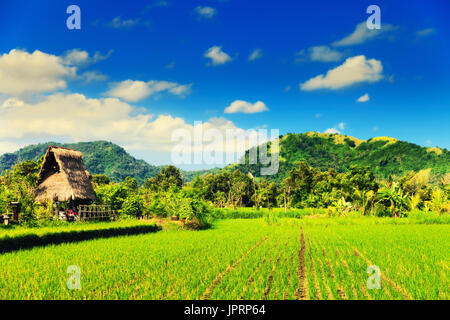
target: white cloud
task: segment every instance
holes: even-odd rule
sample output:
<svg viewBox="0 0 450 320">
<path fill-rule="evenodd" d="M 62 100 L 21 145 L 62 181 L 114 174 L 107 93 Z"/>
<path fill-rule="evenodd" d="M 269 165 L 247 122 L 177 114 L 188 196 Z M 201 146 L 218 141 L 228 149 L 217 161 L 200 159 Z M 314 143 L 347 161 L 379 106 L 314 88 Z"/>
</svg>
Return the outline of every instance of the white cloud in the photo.
<svg viewBox="0 0 450 320">
<path fill-rule="evenodd" d="M 89 56 L 88 52 L 83 50 L 77 49 L 73 49 L 68 51 L 64 54 L 62 58 L 62 62 L 65 64 L 72 65 L 80 65 L 85 64 L 89 60 Z"/>
<path fill-rule="evenodd" d="M 175 95 L 184 96 L 190 93 L 192 84 L 181 85 L 175 82 L 161 81 L 152 80 L 147 82 L 141 81 L 130 80 L 126 80 L 121 82 L 111 84 L 111 88 L 106 94 L 110 96 L 120 98 L 126 101 L 134 102 L 139 101 L 148 97 L 154 94 L 166 91 Z"/>
<path fill-rule="evenodd" d="M 78 77 L 78 78 L 86 83 L 89 83 L 97 81 L 104 81 L 108 79 L 109 78 L 105 75 L 97 71 L 87 71 L 83 73 Z"/>
<path fill-rule="evenodd" d="M 310 47 L 307 51 L 304 49 L 296 53 L 296 58 L 295 62 L 303 62 L 308 60 L 311 61 L 329 62 L 333 62 L 340 61 L 343 57 L 342 53 L 325 45 L 321 45 L 323 46 L 318 46 Z"/>
<path fill-rule="evenodd" d="M 334 46 L 348 46 L 360 44 L 377 38 L 383 35 L 388 32 L 396 29 L 396 27 L 392 25 L 383 23 L 381 26 L 381 29 L 368 29 L 365 21 L 356 26 L 354 31 L 350 34 L 340 40 L 336 41 L 331 44 Z"/>
<path fill-rule="evenodd" d="M 116 98 L 89 99 L 81 94 L 69 94 L 58 93 L 43 97 L 41 101 L 34 103 L 26 103 L 17 99 L 11 99 L 0 106 L 0 150 L 7 151 L 17 150 L 18 142 L 28 139 L 55 140 L 80 141 L 108 140 L 118 144 L 129 150 L 134 150 L 162 152 L 171 152 L 177 141 L 172 141 L 172 134 L 177 130 L 184 130 L 193 136 L 194 125 L 188 124 L 183 119 L 167 115 L 153 116 Z M 247 140 L 242 140 L 249 136 L 247 131 L 234 125 L 231 121 L 223 118 L 212 118 L 198 126 L 204 130 L 213 129 L 217 130 L 225 137 L 226 130 L 234 130 L 238 135 L 230 141 L 218 142 L 209 146 L 214 150 L 225 152 L 232 152 L 236 150 L 235 143 L 243 147 Z M 203 137 L 205 145 L 209 139 Z"/>
<path fill-rule="evenodd" d="M 266 105 L 262 102 L 261 101 L 257 101 L 257 102 L 252 104 L 252 103 L 240 100 L 236 100 L 227 107 L 224 111 L 226 113 L 246 113 L 248 114 L 264 112 L 269 110 Z"/>
<path fill-rule="evenodd" d="M 4 154 L 5 153 L 11 153 L 16 151 L 23 147 L 23 145 L 7 141 L 0 141 L 0 155 Z"/>
<path fill-rule="evenodd" d="M 199 17 L 209 19 L 213 18 L 216 15 L 217 11 L 216 9 L 208 6 L 197 6 L 195 9 L 195 11 Z"/>
<path fill-rule="evenodd" d="M 204 57 L 208 58 L 212 59 L 211 60 L 210 64 L 214 65 L 221 65 L 231 61 L 232 60 L 230 56 L 226 53 L 224 52 L 220 46 L 214 46 L 210 48 L 205 52 Z"/>
<path fill-rule="evenodd" d="M 76 68 L 64 65 L 61 58 L 55 55 L 47 54 L 37 50 L 31 54 L 25 51 L 15 49 L 0 56 L 0 93 L 12 95 L 20 95 L 30 93 L 40 93 L 63 89 L 67 87 L 66 79 L 76 77 Z"/>
<path fill-rule="evenodd" d="M 255 49 L 250 55 L 249 54 L 248 61 L 253 61 L 258 59 L 262 57 L 262 50 L 260 49 Z"/>
<path fill-rule="evenodd" d="M 433 28 L 424 28 L 426 29 L 419 30 L 415 32 L 416 36 L 420 37 L 424 37 L 435 33 L 437 31 Z"/>
<path fill-rule="evenodd" d="M 370 99 L 369 95 L 367 93 L 357 99 L 356 101 L 359 102 L 368 102 Z"/>
<path fill-rule="evenodd" d="M 331 47 L 325 46 L 315 46 L 311 48 L 310 47 L 310 52 L 311 60 L 314 61 L 332 62 L 341 60 L 343 55 L 339 51 L 329 48 Z"/>
<path fill-rule="evenodd" d="M 325 76 L 323 73 L 299 85 L 301 89 L 306 91 L 325 88 L 330 89 L 338 89 L 353 85 L 354 84 L 365 82 L 375 82 L 380 80 L 383 78 L 382 71 L 383 69 L 381 61 L 373 59 L 368 59 L 363 55 L 347 58 L 343 64 L 335 68 L 328 71 Z"/>
<path fill-rule="evenodd" d="M 65 64 L 80 67 L 85 67 L 87 66 L 109 58 L 113 51 L 111 50 L 103 56 L 99 51 L 95 52 L 93 56 L 90 56 L 88 52 L 84 50 L 78 49 L 73 49 L 66 52 L 62 57 L 62 62 Z"/>
<path fill-rule="evenodd" d="M 140 22 L 140 18 L 132 19 L 122 19 L 121 16 L 114 17 L 113 20 L 109 23 L 106 25 L 117 29 L 124 28 L 130 28 L 136 25 Z"/>
<path fill-rule="evenodd" d="M 335 128 L 330 128 L 324 131 L 326 132 L 323 133 L 334 134 L 340 134 L 341 132 Z"/>
<path fill-rule="evenodd" d="M 331 128 L 326 129 L 324 132 L 324 133 L 333 134 L 341 134 L 341 131 L 345 129 L 346 125 L 344 122 L 340 122 L 339 124 Z"/>
</svg>

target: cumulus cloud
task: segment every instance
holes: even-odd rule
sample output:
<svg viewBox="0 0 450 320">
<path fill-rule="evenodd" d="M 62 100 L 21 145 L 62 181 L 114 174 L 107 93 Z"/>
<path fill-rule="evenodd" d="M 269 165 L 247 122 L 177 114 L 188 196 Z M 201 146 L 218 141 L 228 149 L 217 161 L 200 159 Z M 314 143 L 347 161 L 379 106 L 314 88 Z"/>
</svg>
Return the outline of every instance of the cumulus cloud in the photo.
<svg viewBox="0 0 450 320">
<path fill-rule="evenodd" d="M 222 65 L 232 60 L 230 56 L 226 53 L 224 52 L 220 46 L 214 46 L 210 48 L 205 52 L 204 57 L 211 59 L 210 64 L 214 65 L 214 66 L 218 65 Z"/>
<path fill-rule="evenodd" d="M 342 53 L 327 46 L 315 46 L 311 48 L 309 49 L 311 49 L 311 53 L 310 53 L 312 62 L 313 61 L 318 61 L 329 62 L 338 61 L 342 59 Z"/>
<path fill-rule="evenodd" d="M 79 67 L 85 67 L 89 65 L 94 64 L 100 61 L 105 60 L 109 58 L 113 52 L 113 49 L 104 55 L 99 51 L 95 52 L 93 56 L 90 56 L 88 52 L 84 50 L 78 49 L 73 49 L 66 52 L 62 57 L 62 61 L 64 64 L 71 65 Z"/>
<path fill-rule="evenodd" d="M 148 97 L 154 94 L 164 92 L 168 92 L 175 95 L 182 96 L 188 95 L 191 91 L 192 84 L 181 85 L 175 82 L 161 81 L 153 80 L 146 82 L 142 81 L 130 80 L 126 80 L 121 82 L 111 84 L 111 89 L 105 94 L 109 96 L 120 98 L 126 101 L 133 102 L 139 101 Z"/>
<path fill-rule="evenodd" d="M 340 134 L 341 132 L 335 128 L 329 128 L 325 130 L 324 133 L 331 134 Z"/>
<path fill-rule="evenodd" d="M 354 31 L 350 34 L 339 40 L 332 43 L 333 46 L 349 46 L 354 45 L 361 44 L 366 42 L 380 37 L 391 31 L 396 29 L 396 27 L 392 25 L 383 23 L 381 26 L 381 29 L 368 29 L 365 21 L 360 23 L 356 26 Z"/>
<path fill-rule="evenodd" d="M 118 144 L 129 150 L 137 150 L 161 152 L 171 152 L 178 142 L 173 139 L 173 134 L 181 131 L 191 136 L 199 129 L 206 131 L 219 133 L 225 138 L 226 131 L 230 130 L 236 134 L 231 140 L 210 142 L 211 138 L 207 136 L 203 137 L 204 143 L 210 148 L 219 152 L 236 152 L 235 143 L 239 144 L 242 148 L 247 147 L 249 133 L 245 130 L 236 126 L 233 122 L 223 118 L 212 118 L 205 122 L 198 124 L 185 123 L 184 119 L 167 115 L 153 116 L 116 98 L 89 99 L 81 94 L 69 94 L 57 93 L 43 97 L 41 101 L 34 103 L 27 103 L 18 99 L 9 99 L 0 106 L 0 150 L 4 152 L 16 150 L 18 146 L 17 141 L 23 141 L 27 139 L 57 140 L 62 139 L 66 141 L 83 141 L 108 140 Z M 196 149 L 192 151 L 201 151 Z"/>
<path fill-rule="evenodd" d="M 31 54 L 25 51 L 15 49 L 0 56 L 0 93 L 12 95 L 20 95 L 30 93 L 39 93 L 63 89 L 67 87 L 66 79 L 76 77 L 76 68 L 74 67 L 65 65 L 60 57 L 53 55 L 44 53 L 38 50 L 35 51 Z"/>
<path fill-rule="evenodd" d="M 345 129 L 346 125 L 344 122 L 341 122 L 335 126 L 331 128 L 326 129 L 324 132 L 324 133 L 335 134 L 341 134 L 341 131 Z"/>
<path fill-rule="evenodd" d="M 208 6 L 197 6 L 195 9 L 196 14 L 200 17 L 202 18 L 211 19 L 216 15 L 217 11 L 216 9 Z"/>
<path fill-rule="evenodd" d="M 266 105 L 262 102 L 258 101 L 252 104 L 252 103 L 241 100 L 236 100 L 227 107 L 224 111 L 226 113 L 244 113 L 248 114 L 264 112 L 269 110 Z"/>
<path fill-rule="evenodd" d="M 255 49 L 250 55 L 249 54 L 248 61 L 253 61 L 258 59 L 262 57 L 262 50 L 260 49 Z"/>
<path fill-rule="evenodd" d="M 16 151 L 23 147 L 24 145 L 11 142 L 7 141 L 0 141 L 0 155 L 6 153 L 11 153 Z"/>
<path fill-rule="evenodd" d="M 416 36 L 421 37 L 423 37 L 434 34 L 437 31 L 433 28 L 424 28 L 426 29 L 419 30 L 415 32 Z"/>
<path fill-rule="evenodd" d="M 86 71 L 79 75 L 78 78 L 79 79 L 86 83 L 89 83 L 99 81 L 104 81 L 108 79 L 109 78 L 105 75 L 97 71 Z"/>
<path fill-rule="evenodd" d="M 359 102 L 368 102 L 370 99 L 369 95 L 367 93 L 357 99 L 356 101 Z"/>
<path fill-rule="evenodd" d="M 316 46 L 312 47 L 307 50 L 302 50 L 296 53 L 296 62 L 311 61 L 329 62 L 333 62 L 340 61 L 343 57 L 343 53 L 340 52 L 325 45 L 320 46 Z"/>
<path fill-rule="evenodd" d="M 381 80 L 383 77 L 382 73 L 383 69 L 381 61 L 373 59 L 368 59 L 363 55 L 347 58 L 343 64 L 335 68 L 330 70 L 325 74 L 321 74 L 308 80 L 300 85 L 301 90 L 308 91 L 318 89 L 338 89 L 350 86 L 354 84 L 365 82 L 375 82 Z"/>
</svg>

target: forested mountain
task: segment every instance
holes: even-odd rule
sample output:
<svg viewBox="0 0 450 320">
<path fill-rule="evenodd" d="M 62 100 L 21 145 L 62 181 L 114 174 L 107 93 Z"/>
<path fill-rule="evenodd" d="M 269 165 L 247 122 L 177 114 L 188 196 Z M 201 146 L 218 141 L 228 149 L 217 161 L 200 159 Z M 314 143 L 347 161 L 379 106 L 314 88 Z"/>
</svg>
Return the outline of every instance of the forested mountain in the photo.
<svg viewBox="0 0 450 320">
<path fill-rule="evenodd" d="M 370 166 L 378 178 L 387 178 L 390 174 L 399 176 L 411 170 L 418 171 L 422 169 L 430 168 L 433 175 L 441 175 L 450 172 L 450 152 L 446 149 L 422 147 L 414 144 L 387 137 L 379 137 L 366 140 L 361 140 L 348 136 L 337 134 L 326 134 L 311 132 L 300 134 L 288 134 L 280 137 L 280 166 L 278 174 L 273 176 L 267 176 L 268 180 L 280 181 L 287 176 L 289 171 L 297 161 L 306 160 L 311 166 L 323 171 L 333 168 L 340 172 L 345 172 L 353 165 Z M 161 166 L 153 166 L 142 160 L 138 160 L 126 152 L 122 147 L 106 141 L 96 141 L 65 144 L 53 142 L 27 146 L 14 153 L 5 154 L 0 156 L 0 172 L 11 168 L 14 164 L 27 160 L 38 160 L 46 151 L 49 145 L 56 145 L 78 150 L 82 152 L 87 169 L 92 174 L 104 174 L 116 181 L 122 181 L 128 176 L 136 178 L 141 184 L 146 178 L 155 176 L 160 170 Z M 261 165 L 233 164 L 221 170 L 233 170 L 238 169 L 244 173 L 251 172 L 253 176 L 259 177 Z M 195 172 L 189 171 L 182 171 L 185 181 L 191 181 L 195 175 L 217 172 L 221 169 L 214 169 Z"/>
<path fill-rule="evenodd" d="M 288 134 L 280 137 L 280 166 L 278 174 L 274 176 L 266 176 L 270 180 L 280 181 L 287 176 L 289 171 L 297 161 L 306 160 L 311 166 L 324 171 L 333 168 L 340 172 L 346 172 L 352 165 L 369 166 L 378 178 L 387 178 L 390 174 L 399 176 L 411 170 L 418 171 L 422 169 L 430 168 L 433 175 L 440 176 L 450 172 L 450 152 L 446 149 L 422 147 L 418 145 L 388 137 L 379 137 L 366 140 L 360 140 L 353 137 L 337 134 L 327 134 L 311 132 L 300 134 Z M 227 169 L 238 169 L 244 172 L 251 172 L 254 177 L 260 176 L 261 165 L 240 164 L 228 166 Z M 248 160 L 248 151 L 245 156 Z"/>
<path fill-rule="evenodd" d="M 142 160 L 138 160 L 126 152 L 122 147 L 107 141 L 97 141 L 93 142 L 86 142 L 63 144 L 55 142 L 51 142 L 27 146 L 14 153 L 10 153 L 0 156 L 0 172 L 10 168 L 15 164 L 27 160 L 37 160 L 46 153 L 48 146 L 52 145 L 64 147 L 81 151 L 83 154 L 83 159 L 87 169 L 92 174 L 104 174 L 114 181 L 122 181 L 128 176 L 136 178 L 139 182 L 143 182 L 146 178 L 155 176 L 160 171 L 161 167 L 153 166 Z"/>
</svg>

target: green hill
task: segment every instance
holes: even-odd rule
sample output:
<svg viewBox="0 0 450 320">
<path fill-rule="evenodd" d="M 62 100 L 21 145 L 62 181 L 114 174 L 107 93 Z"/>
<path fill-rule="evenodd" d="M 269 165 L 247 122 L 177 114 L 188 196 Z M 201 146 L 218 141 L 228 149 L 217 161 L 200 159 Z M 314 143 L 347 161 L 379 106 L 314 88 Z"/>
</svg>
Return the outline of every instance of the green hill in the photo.
<svg viewBox="0 0 450 320">
<path fill-rule="evenodd" d="M 53 145 L 79 150 L 83 153 L 83 159 L 87 169 L 92 174 L 104 174 L 115 181 L 122 181 L 128 176 L 135 177 L 139 182 L 143 182 L 146 178 L 154 176 L 159 172 L 161 167 L 153 166 L 142 160 L 137 160 L 129 154 L 121 147 L 110 142 L 104 141 L 96 141 L 94 142 L 86 142 L 63 144 L 51 142 L 27 146 L 14 153 L 5 154 L 0 156 L 0 172 L 10 168 L 15 164 L 27 160 L 38 160 L 47 150 L 48 146 Z"/>
<path fill-rule="evenodd" d="M 306 160 L 311 166 L 324 171 L 333 168 L 340 172 L 345 172 L 353 165 L 370 166 L 378 178 L 386 178 L 390 175 L 402 175 L 411 170 L 417 171 L 431 167 L 433 175 L 440 176 L 450 172 L 450 152 L 446 149 L 422 147 L 418 145 L 388 137 L 379 137 L 366 140 L 361 140 L 348 136 L 337 134 L 327 134 L 311 132 L 300 134 L 288 134 L 280 137 L 280 167 L 277 175 L 266 177 L 271 180 L 281 181 L 297 161 Z M 255 165 L 243 164 L 234 164 L 225 168 L 231 170 L 238 169 L 243 172 L 250 172 L 256 177 L 260 176 L 260 164 Z"/>
<path fill-rule="evenodd" d="M 280 166 L 278 174 L 273 176 L 267 176 L 268 180 L 280 181 L 286 176 L 296 161 L 306 160 L 311 166 L 324 171 L 333 168 L 340 172 L 345 172 L 353 165 L 361 165 L 370 166 L 378 178 L 385 178 L 391 175 L 402 175 L 411 170 L 417 171 L 431 167 L 433 175 L 440 176 L 450 172 L 450 152 L 446 149 L 422 147 L 414 144 L 387 137 L 379 137 L 366 140 L 361 140 L 348 136 L 337 134 L 325 134 L 313 132 L 308 132 L 301 134 L 288 134 L 280 137 Z M 86 142 L 63 144 L 51 142 L 27 146 L 14 153 L 8 153 L 0 156 L 0 172 L 11 168 L 14 164 L 27 160 L 38 160 L 46 151 L 49 145 L 56 145 L 78 150 L 82 152 L 85 164 L 89 172 L 93 174 L 105 174 L 115 181 L 122 181 L 128 176 L 135 177 L 141 184 L 146 178 L 155 176 L 160 170 L 162 166 L 153 166 L 142 160 L 138 160 L 126 152 L 122 147 L 106 141 L 96 141 L 94 142 Z M 191 181 L 195 175 L 214 173 L 224 170 L 233 170 L 238 169 L 245 173 L 250 172 L 256 177 L 260 176 L 260 165 L 238 164 L 233 164 L 221 169 L 216 168 L 211 170 L 191 171 L 182 171 L 185 181 Z"/>
</svg>

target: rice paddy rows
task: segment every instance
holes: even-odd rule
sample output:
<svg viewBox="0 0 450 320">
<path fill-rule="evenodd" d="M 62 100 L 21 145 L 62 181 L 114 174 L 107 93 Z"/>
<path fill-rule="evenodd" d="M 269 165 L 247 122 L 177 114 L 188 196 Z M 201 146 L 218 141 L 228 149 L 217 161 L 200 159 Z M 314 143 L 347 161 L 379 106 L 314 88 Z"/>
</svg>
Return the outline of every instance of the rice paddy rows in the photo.
<svg viewBox="0 0 450 320">
<path fill-rule="evenodd" d="M 321 222 L 304 219 L 281 219 L 275 225 L 267 225 L 262 219 L 244 220 L 219 220 L 213 229 L 198 232 L 184 231 L 161 231 L 156 233 L 61 244 L 0 254 L 0 299 L 281 299 L 448 299 L 450 271 L 449 225 L 406 225 L 368 224 L 364 223 L 345 225 L 334 223 L 332 219 L 325 219 Z M 69 290 L 65 284 L 69 275 L 65 272 L 70 265 L 80 266 L 81 274 L 81 290 Z M 367 284 L 369 276 L 366 269 L 370 265 L 377 265 L 381 271 L 381 289 L 370 289 Z"/>
</svg>

